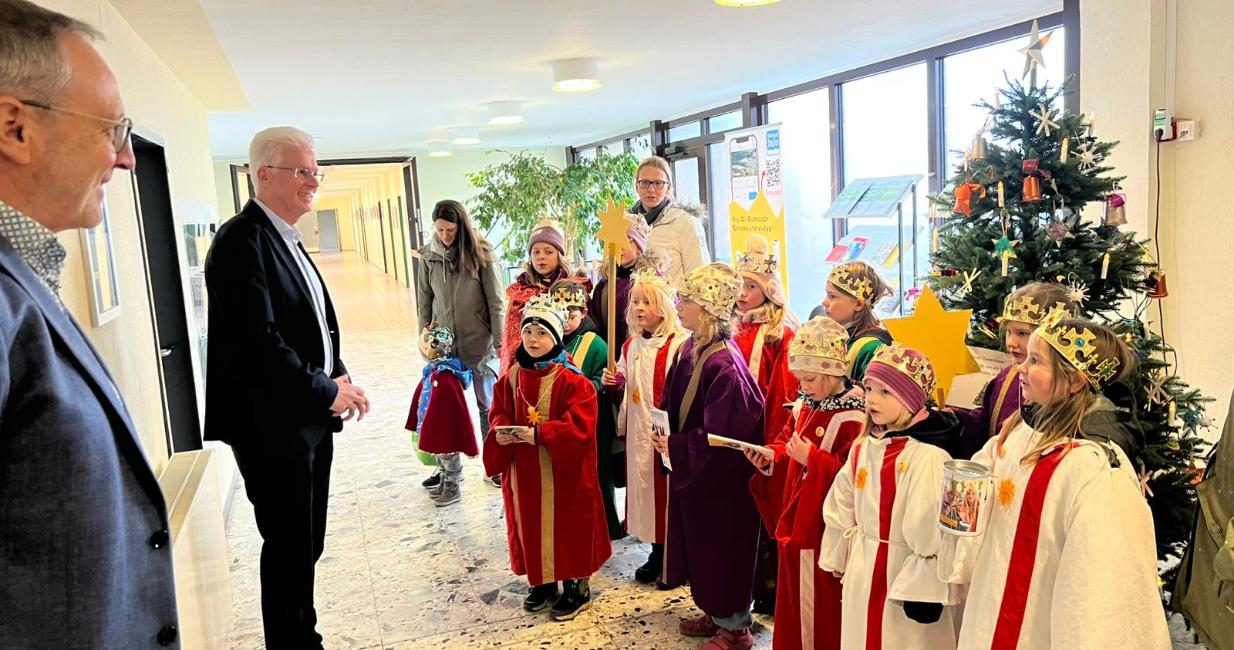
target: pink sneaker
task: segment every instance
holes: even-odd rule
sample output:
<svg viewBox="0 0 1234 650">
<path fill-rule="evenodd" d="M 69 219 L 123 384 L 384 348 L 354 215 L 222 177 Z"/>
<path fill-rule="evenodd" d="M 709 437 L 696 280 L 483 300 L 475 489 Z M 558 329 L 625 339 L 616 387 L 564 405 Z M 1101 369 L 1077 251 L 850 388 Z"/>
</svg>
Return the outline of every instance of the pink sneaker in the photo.
<svg viewBox="0 0 1234 650">
<path fill-rule="evenodd" d="M 753 645 L 753 637 L 750 628 L 744 628 L 734 632 L 719 627 L 715 634 L 706 642 L 700 646 L 700 650 L 749 650 Z"/>
<path fill-rule="evenodd" d="M 705 614 L 701 616 L 684 620 L 679 623 L 679 630 L 681 634 L 691 637 L 708 637 L 714 635 L 720 630 L 719 626 L 715 624 L 710 616 Z"/>
</svg>

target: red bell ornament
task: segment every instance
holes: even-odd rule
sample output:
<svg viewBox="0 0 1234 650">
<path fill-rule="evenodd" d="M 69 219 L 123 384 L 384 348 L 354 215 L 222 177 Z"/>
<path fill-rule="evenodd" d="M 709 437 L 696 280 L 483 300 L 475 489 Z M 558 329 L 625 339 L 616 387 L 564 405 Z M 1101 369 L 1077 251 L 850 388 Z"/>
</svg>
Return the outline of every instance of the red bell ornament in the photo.
<svg viewBox="0 0 1234 650">
<path fill-rule="evenodd" d="M 972 204 L 974 193 L 978 199 L 986 197 L 986 189 L 983 185 L 971 182 L 967 182 L 956 186 L 953 192 L 955 199 L 952 212 L 966 216 L 971 216 L 973 211 Z"/>
<path fill-rule="evenodd" d="M 1040 202 L 1042 199 L 1040 180 L 1035 176 L 1025 176 L 1022 189 L 1022 201 L 1027 202 Z"/>
<path fill-rule="evenodd" d="M 1166 282 L 1166 274 L 1162 271 L 1158 269 L 1150 272 L 1146 282 L 1148 286 L 1148 290 L 1147 297 L 1155 299 L 1160 299 L 1168 297 L 1168 290 Z"/>
</svg>

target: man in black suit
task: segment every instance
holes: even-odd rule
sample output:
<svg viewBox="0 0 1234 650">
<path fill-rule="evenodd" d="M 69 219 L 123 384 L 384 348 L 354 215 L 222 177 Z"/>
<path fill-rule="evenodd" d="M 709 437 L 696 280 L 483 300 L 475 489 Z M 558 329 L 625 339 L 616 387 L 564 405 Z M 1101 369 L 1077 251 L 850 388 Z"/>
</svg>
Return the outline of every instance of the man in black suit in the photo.
<svg viewBox="0 0 1234 650">
<path fill-rule="evenodd" d="M 205 271 L 209 303 L 210 344 L 208 349 L 205 439 L 226 441 L 232 448 L 264 542 L 261 559 L 262 611 L 267 648 L 322 648 L 313 601 L 314 566 L 323 553 L 333 436 L 347 419 L 363 417 L 370 405 L 362 389 L 352 383 L 340 356 L 337 318 L 323 281 L 300 242 L 295 223 L 309 210 L 320 181 L 311 135 L 290 127 L 277 127 L 257 133 L 250 147 L 250 170 L 257 194 L 241 212 L 220 227 L 207 257 Z"/>
</svg>

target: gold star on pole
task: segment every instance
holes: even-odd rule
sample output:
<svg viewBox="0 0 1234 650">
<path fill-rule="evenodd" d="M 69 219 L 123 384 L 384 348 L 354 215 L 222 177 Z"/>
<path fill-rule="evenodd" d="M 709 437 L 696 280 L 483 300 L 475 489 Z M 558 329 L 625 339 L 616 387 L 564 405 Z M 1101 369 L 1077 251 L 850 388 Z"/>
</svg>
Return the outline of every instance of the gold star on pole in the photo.
<svg viewBox="0 0 1234 650">
<path fill-rule="evenodd" d="M 618 251 L 628 247 L 628 231 L 631 223 L 625 218 L 626 206 L 624 202 L 616 205 L 609 196 L 606 209 L 598 213 L 597 216 L 600 222 L 600 227 L 596 237 L 606 246 L 616 246 Z"/>
<path fill-rule="evenodd" d="M 1052 32 L 1040 35 L 1037 20 L 1033 20 L 1029 37 L 1029 44 L 1024 48 L 1019 49 L 1018 52 L 1025 55 L 1025 66 L 1021 78 L 1026 77 L 1039 66 L 1044 67 L 1043 49 L 1050 39 Z M 1035 86 L 1035 73 L 1033 81 L 1030 85 Z"/>
<path fill-rule="evenodd" d="M 1040 103 L 1038 112 L 1030 112 L 1030 114 L 1040 120 L 1035 132 L 1039 135 L 1050 136 L 1053 129 L 1059 129 L 1059 124 L 1050 120 L 1050 111 L 1046 105 Z"/>
<path fill-rule="evenodd" d="M 977 372 L 981 370 L 964 341 L 969 328 L 972 310 L 946 311 L 928 285 L 922 289 L 917 301 L 914 314 L 910 317 L 885 320 L 883 324 L 896 342 L 919 351 L 929 359 L 935 371 L 940 403 L 944 401 L 955 376 Z"/>
</svg>

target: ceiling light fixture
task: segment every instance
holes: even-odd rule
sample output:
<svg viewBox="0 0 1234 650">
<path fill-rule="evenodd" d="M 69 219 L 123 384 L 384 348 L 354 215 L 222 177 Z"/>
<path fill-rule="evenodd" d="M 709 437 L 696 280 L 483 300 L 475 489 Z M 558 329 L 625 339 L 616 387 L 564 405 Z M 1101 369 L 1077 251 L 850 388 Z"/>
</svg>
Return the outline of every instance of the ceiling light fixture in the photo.
<svg viewBox="0 0 1234 650">
<path fill-rule="evenodd" d="M 599 64 L 597 59 L 591 58 L 576 58 L 557 61 L 552 64 L 554 82 L 551 90 L 557 92 L 570 93 L 587 92 L 600 89 L 602 85 L 599 79 Z"/>
<path fill-rule="evenodd" d="M 729 7 L 755 7 L 773 4 L 778 2 L 781 0 L 714 0 L 717 5 Z"/>
<path fill-rule="evenodd" d="M 522 114 L 522 103 L 517 101 L 497 101 L 488 104 L 490 115 L 489 124 L 494 125 L 512 125 L 524 123 L 525 119 Z"/>
<path fill-rule="evenodd" d="M 452 130 L 451 144 L 456 145 L 473 145 L 481 142 L 478 128 L 472 127 L 457 127 Z"/>
<path fill-rule="evenodd" d="M 428 153 L 428 157 L 448 157 L 452 155 L 452 151 L 450 143 L 445 141 L 437 141 L 427 143 Z"/>
</svg>

